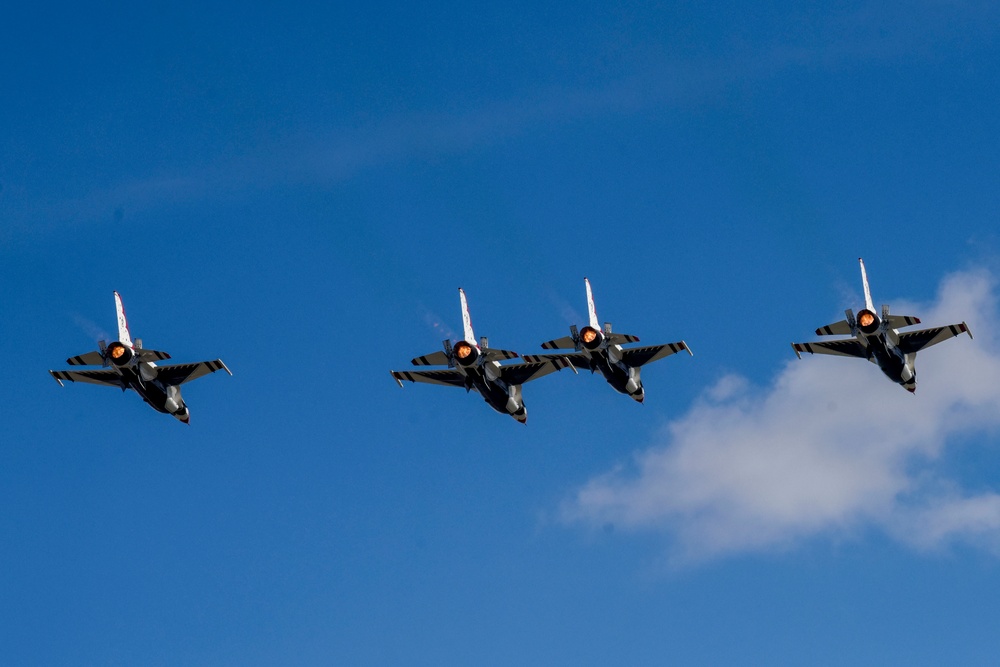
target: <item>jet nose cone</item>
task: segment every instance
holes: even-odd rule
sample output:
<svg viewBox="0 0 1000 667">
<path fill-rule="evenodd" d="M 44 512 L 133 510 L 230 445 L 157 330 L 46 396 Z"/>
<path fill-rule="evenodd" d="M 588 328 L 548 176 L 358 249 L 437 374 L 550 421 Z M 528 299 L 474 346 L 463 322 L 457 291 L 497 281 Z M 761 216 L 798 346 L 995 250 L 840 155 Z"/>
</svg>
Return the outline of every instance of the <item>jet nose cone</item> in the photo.
<svg viewBox="0 0 1000 667">
<path fill-rule="evenodd" d="M 644 392 L 637 392 L 639 393 L 632 394 L 632 398 L 637 402 L 641 404 L 644 402 Z"/>
<path fill-rule="evenodd" d="M 912 393 L 910 394 L 915 394 L 916 387 L 914 386 L 907 386 L 906 388 L 908 392 Z"/>
</svg>

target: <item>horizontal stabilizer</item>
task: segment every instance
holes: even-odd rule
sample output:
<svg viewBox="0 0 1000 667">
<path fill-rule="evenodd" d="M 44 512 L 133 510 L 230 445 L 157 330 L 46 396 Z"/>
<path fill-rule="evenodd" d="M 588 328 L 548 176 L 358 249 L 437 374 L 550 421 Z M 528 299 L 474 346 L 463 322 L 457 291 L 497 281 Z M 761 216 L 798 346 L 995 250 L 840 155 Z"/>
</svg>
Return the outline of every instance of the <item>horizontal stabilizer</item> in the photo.
<svg viewBox="0 0 1000 667">
<path fill-rule="evenodd" d="M 514 351 L 491 348 L 483 348 L 482 351 L 483 356 L 486 361 L 492 361 L 507 360 L 516 358 L 520 355 Z"/>
<path fill-rule="evenodd" d="M 900 315 L 890 315 L 887 320 L 889 328 L 896 329 L 922 323 L 918 317 Z"/>
<path fill-rule="evenodd" d="M 852 335 L 851 325 L 847 320 L 842 320 L 816 329 L 816 335 Z"/>
<path fill-rule="evenodd" d="M 432 353 L 412 359 L 410 364 L 416 366 L 448 365 L 449 361 L 448 355 L 441 351 L 437 351 Z"/>
<path fill-rule="evenodd" d="M 140 361 L 147 362 L 152 362 L 164 360 L 171 358 L 169 354 L 165 352 L 141 348 L 136 349 L 136 353 Z"/>
<path fill-rule="evenodd" d="M 67 364 L 72 365 L 104 365 L 104 359 L 101 353 L 97 351 L 93 351 L 77 356 L 71 357 L 67 360 Z"/>
<path fill-rule="evenodd" d="M 899 334 L 899 341 L 898 348 L 905 354 L 910 354 L 957 336 L 962 333 L 967 333 L 971 339 L 972 335 L 965 322 L 961 323 L 917 331 L 903 333 Z"/>
<path fill-rule="evenodd" d="M 630 334 L 612 333 L 608 333 L 608 339 L 611 344 L 619 344 L 639 342 L 640 339 L 636 336 Z"/>
<path fill-rule="evenodd" d="M 576 349 L 576 344 L 572 337 L 567 336 L 546 342 L 540 346 L 544 349 Z"/>
</svg>

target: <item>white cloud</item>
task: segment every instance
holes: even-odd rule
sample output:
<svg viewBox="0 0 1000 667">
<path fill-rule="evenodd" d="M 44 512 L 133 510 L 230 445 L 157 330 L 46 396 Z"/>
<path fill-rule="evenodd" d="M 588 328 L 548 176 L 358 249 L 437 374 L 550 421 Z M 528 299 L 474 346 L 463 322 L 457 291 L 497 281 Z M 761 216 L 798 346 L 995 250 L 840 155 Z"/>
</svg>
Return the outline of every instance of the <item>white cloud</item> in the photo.
<svg viewBox="0 0 1000 667">
<path fill-rule="evenodd" d="M 873 526 L 918 549 L 939 548 L 960 539 L 1000 551 L 1000 493 L 969 493 L 943 472 L 942 456 L 949 443 L 970 435 L 983 436 L 984 444 L 997 445 L 987 435 L 1000 424 L 1000 351 L 996 334 L 997 312 L 996 278 L 985 270 L 974 270 L 952 274 L 943 280 L 935 303 L 923 306 L 892 302 L 894 313 L 918 315 L 928 327 L 966 320 L 977 339 L 951 339 L 917 355 L 918 389 L 914 396 L 885 378 L 876 366 L 861 360 L 807 355 L 800 361 L 791 358 L 769 387 L 756 387 L 740 376 L 726 376 L 705 392 L 688 413 L 668 425 L 649 448 L 634 455 L 633 460 L 587 482 L 561 506 L 566 522 L 615 527 L 621 530 L 666 532 L 672 539 L 671 557 L 676 561 L 696 560 L 734 553 L 786 548 L 812 536 L 848 535 Z"/>
</svg>

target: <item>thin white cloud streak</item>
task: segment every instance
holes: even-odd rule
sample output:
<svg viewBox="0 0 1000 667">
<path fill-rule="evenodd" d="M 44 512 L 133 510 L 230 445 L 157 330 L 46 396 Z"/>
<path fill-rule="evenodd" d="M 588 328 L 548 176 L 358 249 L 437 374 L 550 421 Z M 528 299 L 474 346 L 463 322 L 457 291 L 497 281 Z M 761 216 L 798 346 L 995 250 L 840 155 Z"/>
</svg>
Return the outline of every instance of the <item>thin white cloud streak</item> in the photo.
<svg viewBox="0 0 1000 667">
<path fill-rule="evenodd" d="M 517 98 L 449 112 L 409 113 L 377 120 L 368 125 L 305 133 L 276 143 L 256 146 L 241 156 L 222 156 L 213 164 L 192 167 L 180 173 L 162 173 L 113 184 L 82 197 L 59 201 L 30 201 L 17 185 L 6 188 L 0 208 L 9 225 L 1 233 L 36 233 L 50 227 L 112 219 L 112 211 L 121 209 L 130 217 L 148 210 L 211 199 L 224 201 L 289 183 L 320 184 L 343 181 L 365 170 L 421 156 L 455 154 L 498 143 L 547 123 L 573 123 L 585 118 L 607 115 L 616 116 L 653 109 L 688 108 L 706 103 L 733 86 L 768 78 L 800 66 L 835 69 L 854 62 L 881 61 L 935 54 L 934 45 L 961 37 L 963 45 L 996 35 L 996 10 L 986 3 L 927 3 L 919 5 L 869 3 L 850 13 L 802 15 L 814 24 L 777 43 L 748 47 L 705 59 L 670 58 L 644 63 L 622 78 L 588 87 L 554 87 L 530 92 Z"/>
<path fill-rule="evenodd" d="M 785 365 L 769 387 L 757 387 L 737 376 L 724 377 L 705 393 L 686 414 L 670 423 L 645 451 L 584 484 L 560 508 L 565 523 L 615 527 L 622 530 L 664 533 L 670 537 L 670 558 L 677 564 L 733 554 L 789 548 L 812 536 L 848 537 L 873 526 L 917 549 L 935 549 L 961 540 L 1000 553 L 1000 493 L 971 493 L 943 472 L 942 458 L 949 444 L 973 435 L 982 439 L 982 446 L 997 447 L 995 436 L 1000 420 L 1000 349 L 995 331 L 998 324 L 996 278 L 984 269 L 952 274 L 943 280 L 935 303 L 924 306 L 893 303 L 893 313 L 918 315 L 928 327 L 967 320 L 977 338 L 948 340 L 917 355 L 918 392 L 913 396 L 884 377 L 876 366 L 862 360 L 806 355 Z"/>
</svg>

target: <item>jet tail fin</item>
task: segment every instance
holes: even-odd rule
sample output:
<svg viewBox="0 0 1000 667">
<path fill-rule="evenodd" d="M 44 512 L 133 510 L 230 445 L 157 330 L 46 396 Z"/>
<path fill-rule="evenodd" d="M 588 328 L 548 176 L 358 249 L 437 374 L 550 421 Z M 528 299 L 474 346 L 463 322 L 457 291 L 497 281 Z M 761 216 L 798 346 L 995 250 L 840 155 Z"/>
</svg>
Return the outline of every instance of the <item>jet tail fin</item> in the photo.
<svg viewBox="0 0 1000 667">
<path fill-rule="evenodd" d="M 872 299 L 868 280 L 864 263 L 862 258 L 859 259 L 862 277 L 866 308 L 873 313 L 876 312 Z"/>
<path fill-rule="evenodd" d="M 464 289 L 459 288 L 460 299 L 461 303 L 464 334 L 464 339 L 473 346 L 478 346 L 471 322 L 471 318 Z"/>
<path fill-rule="evenodd" d="M 589 279 L 585 277 L 585 282 L 588 306 L 589 322 L 589 326 L 596 330 L 600 331 L 601 329 L 599 321 L 596 313 L 596 309 L 591 286 Z"/>
<path fill-rule="evenodd" d="M 118 340 L 129 347 L 133 347 L 133 343 L 130 334 L 121 297 L 119 293 L 115 290 L 114 295 L 115 299 L 118 329 Z"/>
</svg>

